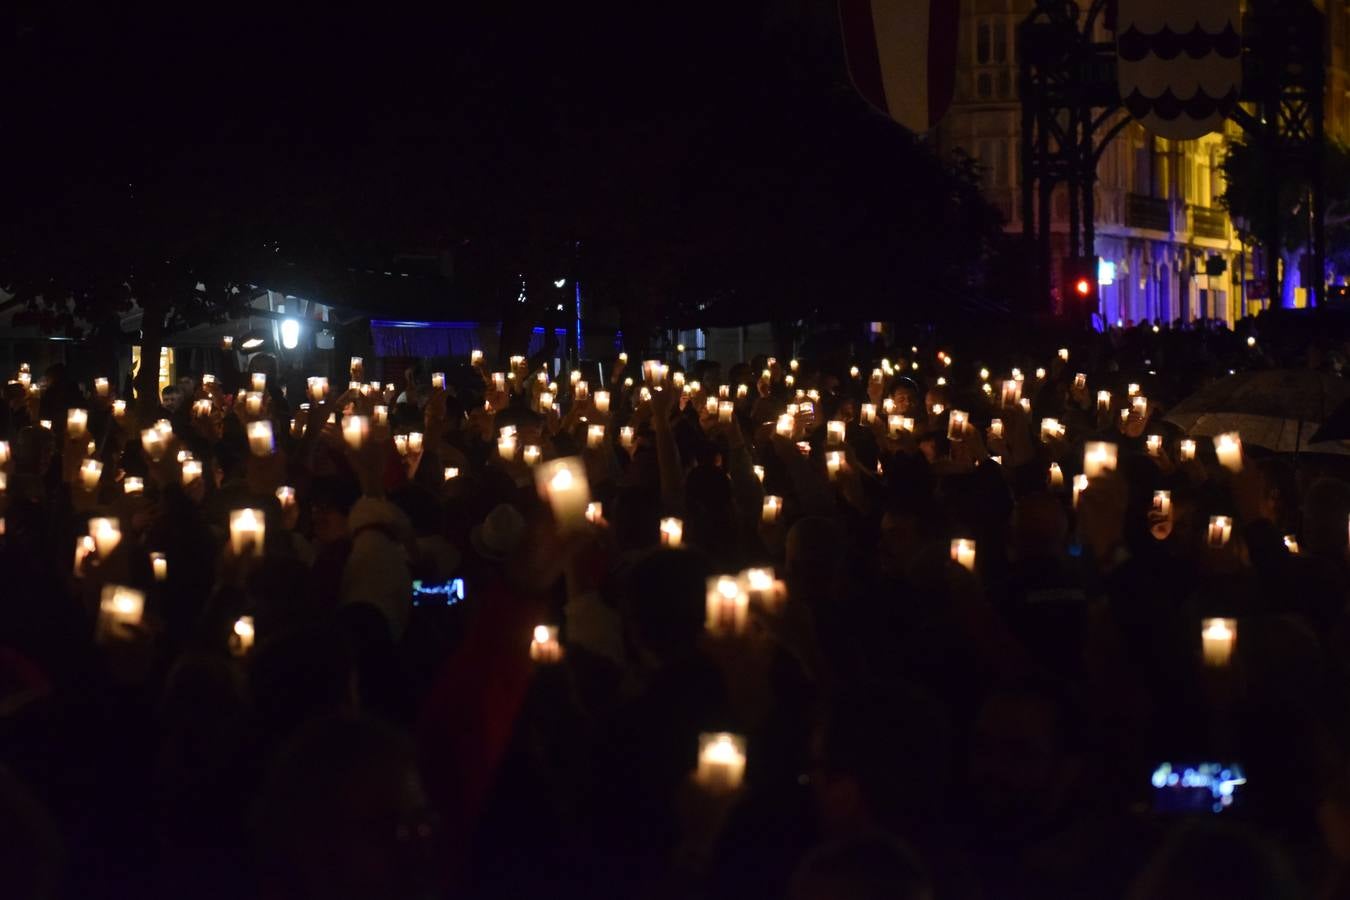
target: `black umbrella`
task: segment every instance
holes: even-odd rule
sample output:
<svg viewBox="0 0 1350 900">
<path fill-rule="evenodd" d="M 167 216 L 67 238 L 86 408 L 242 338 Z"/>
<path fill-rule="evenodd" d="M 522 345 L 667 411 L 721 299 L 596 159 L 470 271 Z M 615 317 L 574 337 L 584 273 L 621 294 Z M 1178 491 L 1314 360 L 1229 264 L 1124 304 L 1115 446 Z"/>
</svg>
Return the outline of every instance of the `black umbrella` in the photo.
<svg viewBox="0 0 1350 900">
<path fill-rule="evenodd" d="M 1191 435 L 1210 436 L 1232 431 L 1240 432 L 1243 442 L 1279 453 L 1307 452 L 1350 454 L 1350 448 L 1318 436 L 1319 428 L 1337 408 L 1350 401 L 1350 383 L 1336 375 L 1309 370 L 1267 370 L 1240 373 L 1219 379 L 1177 405 L 1165 418 Z"/>
</svg>

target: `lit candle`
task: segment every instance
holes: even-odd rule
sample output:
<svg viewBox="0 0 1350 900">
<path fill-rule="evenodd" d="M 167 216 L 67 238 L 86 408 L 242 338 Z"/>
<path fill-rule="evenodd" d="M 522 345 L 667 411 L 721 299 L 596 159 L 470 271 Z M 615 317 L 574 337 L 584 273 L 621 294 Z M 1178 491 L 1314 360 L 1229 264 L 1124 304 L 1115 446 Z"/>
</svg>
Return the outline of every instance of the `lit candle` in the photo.
<svg viewBox="0 0 1350 900">
<path fill-rule="evenodd" d="M 39 419 L 39 427 L 50 432 L 53 428 L 53 421 L 50 419 Z"/>
<path fill-rule="evenodd" d="M 126 412 L 126 401 L 121 399 L 113 400 L 112 407 L 113 419 L 120 422 L 125 418 Z"/>
<path fill-rule="evenodd" d="M 246 413 L 252 416 L 257 416 L 262 413 L 264 401 L 264 397 L 262 393 L 257 391 L 251 391 L 246 394 L 245 401 L 245 407 Z"/>
<path fill-rule="evenodd" d="M 850 376 L 855 379 L 859 378 L 860 371 L 858 366 L 855 365 L 850 367 Z"/>
<path fill-rule="evenodd" d="M 127 476 L 123 482 L 124 495 L 132 496 L 143 493 L 144 489 L 144 482 L 142 478 L 135 476 Z"/>
<path fill-rule="evenodd" d="M 81 463 L 80 472 L 81 482 L 84 490 L 90 492 L 95 491 L 101 479 L 103 465 L 100 461 L 93 459 L 87 459 Z"/>
<path fill-rule="evenodd" d="M 588 482 L 584 465 L 579 457 L 562 457 L 538 466 L 535 470 L 536 486 L 541 496 L 548 501 L 558 528 L 562 532 L 573 531 L 584 527 L 586 522 L 586 508 L 591 499 Z"/>
<path fill-rule="evenodd" d="M 944 404 L 940 403 L 933 403 L 930 409 L 931 414 L 935 417 L 939 416 L 944 412 L 945 408 Z"/>
<path fill-rule="evenodd" d="M 1283 536 L 1283 542 L 1285 547 L 1291 554 L 1298 555 L 1300 551 L 1299 545 L 1296 536 L 1292 534 Z"/>
<path fill-rule="evenodd" d="M 758 480 L 762 484 L 765 477 L 765 468 L 761 465 L 753 465 L 752 469 Z"/>
<path fill-rule="evenodd" d="M 1210 517 L 1207 533 L 1207 541 L 1209 546 L 1213 548 L 1224 548 L 1231 537 L 1232 523 L 1231 517 L 1217 515 Z"/>
<path fill-rule="evenodd" d="M 677 548 L 682 545 L 683 523 L 679 518 L 671 517 L 665 517 L 660 520 L 660 542 L 662 546 Z"/>
<path fill-rule="evenodd" d="M 534 466 L 538 464 L 542 455 L 542 451 L 540 447 L 536 445 L 525 445 L 522 451 L 522 459 L 527 465 Z"/>
<path fill-rule="evenodd" d="M 96 545 L 93 538 L 88 535 L 82 535 L 77 538 L 75 547 L 73 573 L 76 578 L 83 577 L 83 566 L 89 558 L 96 555 Z"/>
<path fill-rule="evenodd" d="M 719 402 L 717 398 L 713 397 L 708 397 L 705 401 L 705 412 L 709 415 L 716 415 L 719 408 Z"/>
<path fill-rule="evenodd" d="M 1154 457 L 1159 457 L 1161 453 L 1162 443 L 1162 435 L 1153 434 L 1146 437 L 1146 450 L 1149 456 Z"/>
<path fill-rule="evenodd" d="M 862 403 L 860 409 L 860 423 L 864 425 L 869 425 L 875 422 L 877 417 L 877 408 L 875 404 L 871 403 Z"/>
<path fill-rule="evenodd" d="M 959 538 L 951 540 L 950 549 L 950 558 L 968 571 L 975 572 L 976 542 L 970 539 Z"/>
<path fill-rule="evenodd" d="M 736 399 L 741 400 L 748 398 L 748 385 L 744 384 L 738 384 L 736 391 Z"/>
<path fill-rule="evenodd" d="M 732 421 L 734 412 L 734 402 L 727 400 L 719 402 L 717 407 L 718 423 L 729 423 Z"/>
<path fill-rule="evenodd" d="M 1166 517 L 1170 517 L 1172 508 L 1170 491 L 1164 490 L 1153 491 L 1152 502 L 1152 509 L 1154 513 Z"/>
<path fill-rule="evenodd" d="M 271 455 L 274 450 L 274 435 L 271 421 L 263 419 L 248 423 L 246 430 L 250 449 L 254 456 L 263 457 Z"/>
<path fill-rule="evenodd" d="M 407 434 L 399 434 L 393 435 L 396 450 L 400 456 L 407 456 L 409 451 Z"/>
<path fill-rule="evenodd" d="M 290 510 L 295 506 L 296 500 L 296 495 L 295 488 L 290 486 L 281 486 L 276 489 L 275 494 L 282 510 Z"/>
<path fill-rule="evenodd" d="M 991 420 L 989 430 L 989 435 L 990 439 L 1002 439 L 1004 435 L 1004 422 L 1000 419 L 996 418 Z"/>
<path fill-rule="evenodd" d="M 776 422 L 775 433 L 780 436 L 791 437 L 795 427 L 795 418 L 792 414 L 785 414 L 779 416 Z"/>
<path fill-rule="evenodd" d="M 913 418 L 899 415 L 890 415 L 888 418 L 888 430 L 889 434 L 893 439 L 904 433 L 910 433 L 914 432 L 915 422 Z"/>
<path fill-rule="evenodd" d="M 846 425 L 843 421 L 834 420 L 827 422 L 827 443 L 831 445 L 840 445 L 844 443 L 846 435 Z"/>
<path fill-rule="evenodd" d="M 1097 393 L 1097 408 L 1099 412 L 1109 412 L 1112 405 L 1112 396 L 1110 391 L 1106 390 L 1099 390 Z"/>
<path fill-rule="evenodd" d="M 8 441 L 0 441 L 0 465 L 4 465 L 8 463 L 10 459 L 10 445 Z"/>
<path fill-rule="evenodd" d="M 1202 654 L 1205 665 L 1212 667 L 1227 667 L 1230 663 L 1236 640 L 1236 620 L 1232 618 L 1208 618 L 1201 621 Z"/>
<path fill-rule="evenodd" d="M 145 428 L 140 433 L 140 443 L 146 452 L 146 455 L 158 463 L 160 457 L 165 455 L 165 437 L 159 428 Z"/>
<path fill-rule="evenodd" d="M 1225 468 L 1234 472 L 1239 472 L 1243 469 L 1242 456 L 1242 447 L 1240 437 L 1237 432 L 1228 432 L 1217 435 L 1214 439 L 1215 450 L 1219 463 Z"/>
<path fill-rule="evenodd" d="M 244 656 L 250 651 L 254 644 L 255 638 L 255 629 L 253 617 L 249 616 L 241 616 L 234 623 L 230 640 L 230 649 L 232 654 L 236 656 Z"/>
<path fill-rule="evenodd" d="M 1015 405 L 1020 401 L 1022 394 L 1022 381 L 1014 379 L 1008 379 L 1001 382 L 1000 401 L 1003 407 L 1010 407 Z"/>
<path fill-rule="evenodd" d="M 237 556 L 243 556 L 247 554 L 260 558 L 264 552 L 265 522 L 263 514 L 260 510 L 249 508 L 231 510 L 229 518 L 231 550 Z"/>
<path fill-rule="evenodd" d="M 525 362 L 525 357 L 520 355 L 514 355 L 509 357 L 509 365 L 512 370 L 523 367 Z"/>
<path fill-rule="evenodd" d="M 604 445 L 606 434 L 605 426 L 601 424 L 591 424 L 587 426 L 587 447 L 593 449 L 602 448 Z"/>
<path fill-rule="evenodd" d="M 484 361 L 484 355 L 482 350 L 478 349 L 471 350 L 470 358 L 471 366 L 477 367 L 482 365 Z"/>
<path fill-rule="evenodd" d="M 495 372 L 491 374 L 491 378 L 494 390 L 498 392 L 504 392 L 506 389 L 506 377 L 504 373 L 500 372 Z"/>
<path fill-rule="evenodd" d="M 832 480 L 836 479 L 844 463 L 844 454 L 839 451 L 831 451 L 826 454 L 826 465 L 828 477 Z"/>
<path fill-rule="evenodd" d="M 349 361 L 349 371 L 351 378 L 358 380 L 362 377 L 364 362 L 362 357 L 356 356 L 352 356 Z"/>
<path fill-rule="evenodd" d="M 143 618 L 145 597 L 143 592 L 122 585 L 108 584 L 102 588 L 100 599 L 98 629 L 100 638 L 104 639 L 124 637 L 129 629 L 140 624 Z"/>
<path fill-rule="evenodd" d="M 706 601 L 706 630 L 712 635 L 731 635 L 744 633 L 748 625 L 748 609 L 749 599 L 738 578 L 730 575 L 720 575 L 707 578 Z"/>
<path fill-rule="evenodd" d="M 695 780 L 699 787 L 710 793 L 719 794 L 731 793 L 739 789 L 743 780 L 746 764 L 746 750 L 745 739 L 739 735 L 728 733 L 706 733 L 699 736 L 699 754 Z"/>
<path fill-rule="evenodd" d="M 558 630 L 557 626 L 539 625 L 533 629 L 532 639 L 529 649 L 530 659 L 536 663 L 545 664 L 552 664 L 560 662 L 563 656 L 563 650 L 558 638 Z"/>
<path fill-rule="evenodd" d="M 676 371 L 671 378 L 673 386 L 677 389 L 683 389 L 685 385 L 685 374 L 681 371 Z M 663 374 L 668 371 L 668 367 L 663 364 L 662 368 Z"/>
<path fill-rule="evenodd" d="M 609 391 L 597 391 L 594 395 L 593 400 L 595 408 L 597 412 L 607 414 L 610 410 L 611 395 Z"/>
<path fill-rule="evenodd" d="M 152 566 L 152 573 L 155 581 L 161 583 L 167 580 L 167 559 L 164 553 L 160 552 L 151 552 L 149 555 Z"/>
<path fill-rule="evenodd" d="M 589 381 L 579 380 L 573 385 L 573 395 L 575 400 L 585 400 L 590 396 Z"/>
<path fill-rule="evenodd" d="M 251 390 L 255 392 L 263 392 L 266 388 L 267 377 L 265 373 L 251 373 L 250 380 Z"/>
<path fill-rule="evenodd" d="M 424 447 L 424 434 L 421 432 L 414 431 L 407 434 L 407 446 L 409 454 L 418 454 L 422 452 Z"/>
<path fill-rule="evenodd" d="M 202 377 L 202 382 L 203 386 L 207 386 L 215 384 L 216 378 L 213 374 L 205 373 Z"/>
<path fill-rule="evenodd" d="M 213 401 L 209 398 L 205 398 L 194 401 L 193 406 L 193 412 L 196 417 L 201 418 L 205 418 L 211 415 L 213 408 Z"/>
<path fill-rule="evenodd" d="M 431 376 L 431 384 L 433 389 L 439 389 L 443 390 L 445 387 L 445 372 L 433 372 Z"/>
<path fill-rule="evenodd" d="M 1022 397 L 1018 404 L 1024 413 L 1029 415 L 1032 411 L 1032 404 L 1031 399 L 1027 397 Z"/>
<path fill-rule="evenodd" d="M 587 504 L 585 515 L 586 521 L 592 524 L 599 525 L 604 523 L 602 502 L 597 501 L 593 501 Z"/>
<path fill-rule="evenodd" d="M 1035 378 L 1039 381 L 1044 381 L 1047 376 L 1047 370 L 1043 367 L 1038 367 L 1035 371 Z"/>
<path fill-rule="evenodd" d="M 1072 507 L 1077 510 L 1081 494 L 1087 489 L 1089 481 L 1088 477 L 1084 474 L 1079 474 L 1074 476 L 1073 482 Z"/>
<path fill-rule="evenodd" d="M 202 477 L 203 469 L 203 464 L 199 461 L 195 459 L 187 459 L 182 462 L 180 470 L 181 476 L 181 481 L 184 486 L 190 485 L 194 481 Z"/>
<path fill-rule="evenodd" d="M 322 402 L 327 398 L 329 387 L 329 383 L 327 377 L 318 376 L 307 379 L 308 393 L 311 399 L 315 402 Z"/>
<path fill-rule="evenodd" d="M 1074 377 L 1073 386 L 1076 391 L 1081 391 L 1086 389 L 1087 377 L 1085 373 L 1076 373 Z"/>
<path fill-rule="evenodd" d="M 875 384 L 881 384 L 884 382 L 885 378 L 883 371 L 879 368 L 874 368 L 871 373 L 871 382 Z"/>
<path fill-rule="evenodd" d="M 1180 461 L 1185 462 L 1194 460 L 1196 456 L 1196 442 L 1191 439 L 1184 439 L 1179 442 L 1178 448 Z"/>
<path fill-rule="evenodd" d="M 617 357 L 618 362 L 621 364 L 626 364 L 628 361 L 628 354 L 625 352 L 620 352 Z"/>
<path fill-rule="evenodd" d="M 968 413 L 961 410 L 953 409 L 949 415 L 948 439 L 952 441 L 963 441 L 968 421 Z"/>
<path fill-rule="evenodd" d="M 1060 348 L 1058 351 L 1058 358 L 1063 362 L 1067 362 L 1069 359 L 1069 348 Z"/>
<path fill-rule="evenodd" d="M 750 568 L 743 571 L 739 578 L 742 588 L 751 605 L 758 605 L 772 613 L 780 611 L 787 598 L 786 586 L 782 581 L 775 578 L 773 568 Z"/>
<path fill-rule="evenodd" d="M 109 393 L 109 380 L 105 377 L 98 377 L 94 379 L 94 387 L 96 396 L 101 397 L 107 397 Z"/>
<path fill-rule="evenodd" d="M 1044 443 L 1048 443 L 1051 441 L 1060 437 L 1062 432 L 1062 426 L 1058 419 L 1049 417 L 1041 419 L 1040 430 L 1041 438 Z"/>
<path fill-rule="evenodd" d="M 458 467 L 445 467 L 443 471 L 443 478 L 445 481 L 449 481 L 459 477 L 460 471 Z"/>
<path fill-rule="evenodd" d="M 119 525 L 119 520 L 115 518 L 95 517 L 89 520 L 88 533 L 93 539 L 98 558 L 104 559 L 113 551 L 120 542 L 122 535 Z"/>
<path fill-rule="evenodd" d="M 762 522 L 766 524 L 773 524 L 777 522 L 780 517 L 783 503 L 783 497 L 772 495 L 768 495 L 764 497 L 762 509 Z"/>
<path fill-rule="evenodd" d="M 357 451 L 361 450 L 369 434 L 371 423 L 369 417 L 358 415 L 343 416 L 342 429 L 344 439 L 350 449 Z"/>
<path fill-rule="evenodd" d="M 378 404 L 373 406 L 370 420 L 372 425 L 382 427 L 387 427 L 388 423 L 388 405 Z"/>
<path fill-rule="evenodd" d="M 1115 444 L 1104 442 L 1087 442 L 1084 446 L 1083 473 L 1090 479 L 1099 477 L 1107 473 L 1115 471 L 1117 465 L 1118 449 Z"/>
<path fill-rule="evenodd" d="M 624 426 L 620 428 L 619 438 L 620 436 L 620 445 L 626 450 L 631 451 L 635 446 L 635 429 L 630 426 Z"/>
</svg>

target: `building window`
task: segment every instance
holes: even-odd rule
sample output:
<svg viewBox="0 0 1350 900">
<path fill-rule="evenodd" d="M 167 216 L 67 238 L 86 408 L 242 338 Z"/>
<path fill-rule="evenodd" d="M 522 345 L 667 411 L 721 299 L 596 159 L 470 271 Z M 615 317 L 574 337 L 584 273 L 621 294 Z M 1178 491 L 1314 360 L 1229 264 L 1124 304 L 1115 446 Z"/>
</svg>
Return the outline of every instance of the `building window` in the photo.
<svg viewBox="0 0 1350 900">
<path fill-rule="evenodd" d="M 1008 59 L 1008 35 L 1005 21 L 1000 18 L 978 20 L 976 27 L 976 37 L 975 46 L 976 64 L 981 65 L 1006 63 Z"/>
</svg>

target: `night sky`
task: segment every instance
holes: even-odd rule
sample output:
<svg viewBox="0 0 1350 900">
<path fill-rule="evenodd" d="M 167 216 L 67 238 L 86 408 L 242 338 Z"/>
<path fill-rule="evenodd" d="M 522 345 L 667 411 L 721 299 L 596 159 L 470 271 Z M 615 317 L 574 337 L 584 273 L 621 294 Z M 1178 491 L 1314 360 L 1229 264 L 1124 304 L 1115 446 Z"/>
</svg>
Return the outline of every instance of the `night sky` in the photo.
<svg viewBox="0 0 1350 900">
<path fill-rule="evenodd" d="M 68 253 L 106 244 L 129 244 L 124 253 L 201 254 L 201 248 L 271 247 L 305 268 L 344 263 L 385 267 L 397 252 L 454 250 L 465 278 L 478 267 L 483 294 L 502 291 L 500 273 L 537 265 L 553 271 L 578 240 L 588 248 L 589 282 L 622 302 L 644 292 L 693 303 L 730 294 L 776 302 L 786 291 L 817 298 L 831 286 L 879 298 L 906 277 L 950 289 L 950 266 L 935 257 L 957 242 L 935 240 L 935 226 L 988 225 L 987 209 L 949 207 L 949 190 L 907 133 L 865 106 L 849 86 L 839 47 L 835 7 L 829 0 L 765 3 L 694 2 L 658 9 L 642 4 L 476 4 L 485 9 L 430 12 L 378 4 L 358 10 L 253 11 L 238 5 L 174 15 L 34 9 L 19 13 L 9 35 L 12 69 L 24 85 L 8 115 L 18 177 L 6 217 L 13 239 L 65 246 Z"/>
</svg>

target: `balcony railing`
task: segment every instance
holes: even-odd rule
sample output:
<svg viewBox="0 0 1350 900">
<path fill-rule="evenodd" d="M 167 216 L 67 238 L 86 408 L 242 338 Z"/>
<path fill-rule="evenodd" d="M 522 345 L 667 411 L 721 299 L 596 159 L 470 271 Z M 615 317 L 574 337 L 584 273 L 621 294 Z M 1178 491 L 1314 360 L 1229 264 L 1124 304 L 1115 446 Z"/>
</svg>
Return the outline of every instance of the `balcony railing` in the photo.
<svg viewBox="0 0 1350 900">
<path fill-rule="evenodd" d="M 1192 234 L 1196 236 L 1208 238 L 1223 239 L 1227 237 L 1227 216 L 1225 210 L 1199 206 L 1190 206 L 1188 209 Z"/>
<path fill-rule="evenodd" d="M 1131 193 L 1126 197 L 1125 223 L 1127 227 L 1148 229 L 1166 232 L 1171 230 L 1171 219 L 1167 200 Z"/>
</svg>

